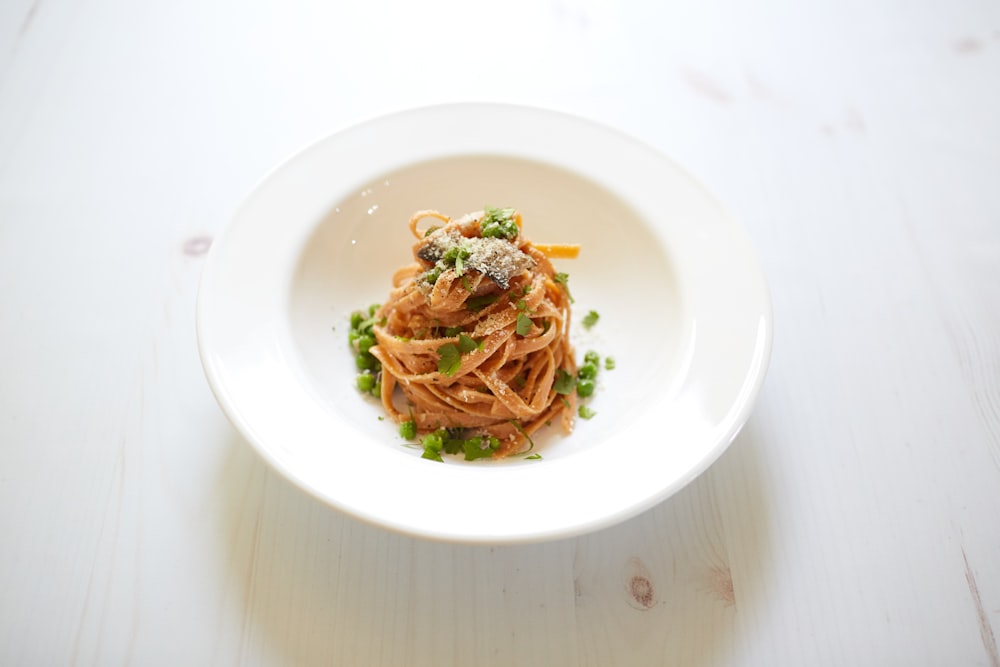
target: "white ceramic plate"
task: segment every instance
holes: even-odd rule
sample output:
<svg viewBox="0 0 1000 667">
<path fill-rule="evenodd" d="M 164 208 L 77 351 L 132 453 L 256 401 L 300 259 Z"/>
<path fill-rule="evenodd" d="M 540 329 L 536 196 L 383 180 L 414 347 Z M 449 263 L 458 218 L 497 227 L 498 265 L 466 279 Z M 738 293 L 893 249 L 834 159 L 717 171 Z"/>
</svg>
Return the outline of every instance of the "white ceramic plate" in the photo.
<svg viewBox="0 0 1000 667">
<path fill-rule="evenodd" d="M 305 491 L 356 517 L 414 535 L 467 542 L 519 542 L 574 535 L 624 520 L 668 497 L 703 471 L 723 452 L 745 422 L 767 369 L 772 332 L 770 302 L 762 272 L 744 232 L 693 178 L 658 152 L 615 131 L 561 113 L 501 105 L 466 104 L 423 108 L 383 117 L 334 134 L 308 147 L 267 176 L 251 194 L 213 245 L 202 276 L 197 313 L 199 347 L 208 381 L 226 415 L 266 461 Z M 597 414 L 566 437 L 555 433 L 535 439 L 541 459 L 437 463 L 420 458 L 421 449 L 407 446 L 375 401 L 356 392 L 354 362 L 346 341 L 349 312 L 386 298 L 393 269 L 412 261 L 407 220 L 413 211 L 430 207 L 455 216 L 486 206 L 515 206 L 524 213 L 524 235 L 535 241 L 580 243 L 581 257 L 557 262 L 557 269 L 569 273 L 576 319 L 595 309 L 601 320 L 589 331 L 573 327 L 578 358 L 588 349 L 616 358 L 616 369 L 602 372 L 590 406 Z"/>
</svg>

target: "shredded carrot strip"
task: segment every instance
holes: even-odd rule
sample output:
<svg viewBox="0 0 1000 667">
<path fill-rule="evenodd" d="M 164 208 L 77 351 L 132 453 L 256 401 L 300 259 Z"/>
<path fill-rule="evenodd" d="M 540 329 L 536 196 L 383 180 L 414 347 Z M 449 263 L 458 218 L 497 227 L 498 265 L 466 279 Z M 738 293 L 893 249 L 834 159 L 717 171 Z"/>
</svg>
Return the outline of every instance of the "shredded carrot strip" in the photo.
<svg viewBox="0 0 1000 667">
<path fill-rule="evenodd" d="M 532 243 L 535 247 L 550 259 L 574 259 L 578 257 L 580 250 L 580 246 L 575 244 L 546 244 Z"/>
</svg>

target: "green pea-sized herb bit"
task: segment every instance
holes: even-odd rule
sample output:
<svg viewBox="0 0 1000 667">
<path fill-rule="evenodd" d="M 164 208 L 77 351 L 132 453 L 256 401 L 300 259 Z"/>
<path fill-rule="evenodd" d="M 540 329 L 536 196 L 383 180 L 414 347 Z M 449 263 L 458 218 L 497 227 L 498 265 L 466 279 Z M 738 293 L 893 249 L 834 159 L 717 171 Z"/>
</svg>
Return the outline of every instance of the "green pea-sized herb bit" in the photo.
<svg viewBox="0 0 1000 667">
<path fill-rule="evenodd" d="M 417 434 L 417 428 L 415 420 L 410 419 L 400 423 L 399 428 L 399 434 L 406 440 L 411 441 L 415 439 Z"/>
</svg>

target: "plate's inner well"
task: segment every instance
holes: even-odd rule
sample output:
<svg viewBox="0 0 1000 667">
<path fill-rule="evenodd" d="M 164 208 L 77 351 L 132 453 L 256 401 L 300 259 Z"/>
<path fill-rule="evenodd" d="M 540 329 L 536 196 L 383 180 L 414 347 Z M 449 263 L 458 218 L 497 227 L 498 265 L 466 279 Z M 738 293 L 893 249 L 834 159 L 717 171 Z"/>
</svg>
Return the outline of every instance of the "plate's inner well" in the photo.
<svg viewBox="0 0 1000 667">
<path fill-rule="evenodd" d="M 574 300 L 571 337 L 579 360 L 589 348 L 615 359 L 615 369 L 600 373 L 597 390 L 588 404 L 597 414 L 588 421 L 578 420 L 574 433 L 565 439 L 558 428 L 544 429 L 534 441 L 547 460 L 585 450 L 622 426 L 636 410 L 675 387 L 687 332 L 671 255 L 638 214 L 619 197 L 590 180 L 566 170 L 533 161 L 493 156 L 461 156 L 418 163 L 358 185 L 354 192 L 331 206 L 306 242 L 289 287 L 289 329 L 301 379 L 338 414 L 372 436 L 372 441 L 357 445 L 394 448 L 402 456 L 420 457 L 420 450 L 406 447 L 394 424 L 383 419 L 379 402 L 356 391 L 354 360 L 347 343 L 350 312 L 387 298 L 394 270 L 413 261 L 411 247 L 414 240 L 406 226 L 413 211 L 434 208 L 453 217 L 488 206 L 514 206 L 524 213 L 524 236 L 537 243 L 575 243 L 583 246 L 578 259 L 554 261 L 558 271 L 567 272 Z M 591 309 L 601 316 L 597 324 L 587 331 L 580 322 Z"/>
</svg>

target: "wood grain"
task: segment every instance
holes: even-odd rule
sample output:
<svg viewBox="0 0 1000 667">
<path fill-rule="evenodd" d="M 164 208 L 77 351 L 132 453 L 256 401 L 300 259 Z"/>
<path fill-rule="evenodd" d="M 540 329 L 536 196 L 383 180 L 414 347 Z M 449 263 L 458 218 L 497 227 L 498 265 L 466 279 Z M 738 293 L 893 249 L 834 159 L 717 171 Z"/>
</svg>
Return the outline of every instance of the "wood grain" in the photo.
<svg viewBox="0 0 1000 667">
<path fill-rule="evenodd" d="M 126 7 L 110 0 L 19 0 L 0 10 L 0 664 L 145 665 L 882 665 L 999 665 L 1000 567 L 1000 153 L 1000 9 L 982 3 L 846 5 L 824 0 L 799 9 L 765 3 L 513 2 L 493 9 L 449 0 L 413 3 L 143 2 Z M 203 378 L 195 338 L 194 305 L 203 260 L 231 212 L 262 175 L 298 148 L 339 127 L 398 108 L 472 98 L 553 107 L 613 125 L 674 157 L 713 190 L 749 231 L 768 277 L 774 301 L 775 337 L 771 368 L 751 418 L 725 455 L 675 496 L 629 521 L 577 538 L 520 546 L 470 546 L 415 540 L 349 518 L 305 495 L 267 467 L 223 418 Z"/>
</svg>

